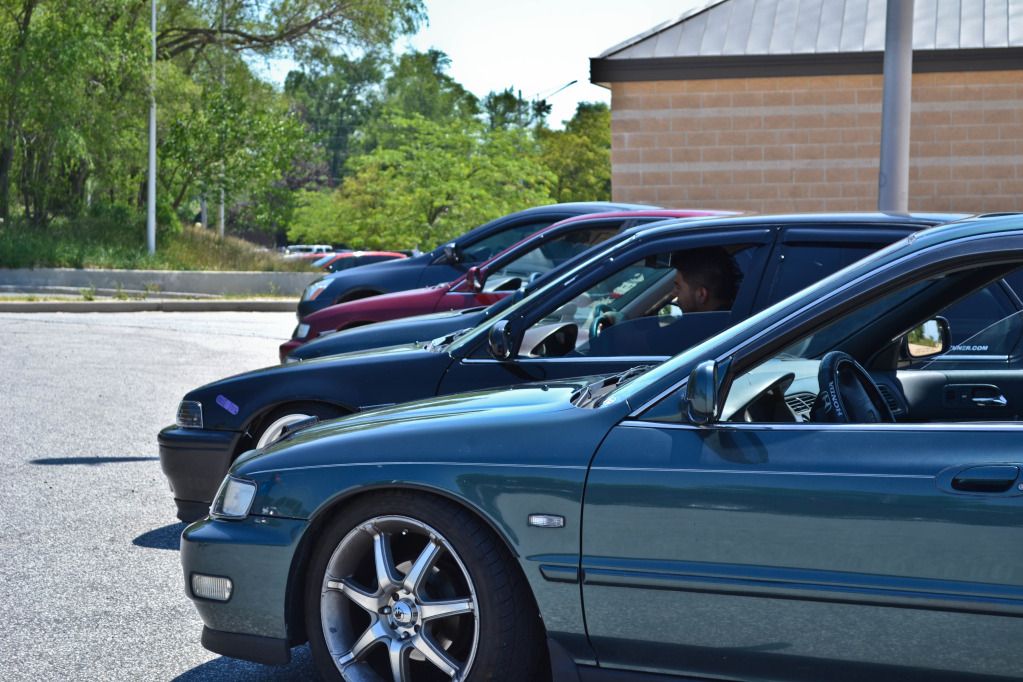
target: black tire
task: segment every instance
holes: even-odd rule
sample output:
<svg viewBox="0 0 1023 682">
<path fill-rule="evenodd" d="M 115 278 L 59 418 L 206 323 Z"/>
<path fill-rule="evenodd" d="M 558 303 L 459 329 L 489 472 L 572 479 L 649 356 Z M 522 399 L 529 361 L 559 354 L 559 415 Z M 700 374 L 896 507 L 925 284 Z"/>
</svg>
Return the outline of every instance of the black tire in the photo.
<svg viewBox="0 0 1023 682">
<path fill-rule="evenodd" d="M 275 409 L 259 421 L 259 426 L 252 432 L 251 447 L 258 447 L 261 440 L 269 428 L 283 418 L 291 415 L 307 417 L 314 416 L 321 421 L 336 418 L 347 414 L 344 410 L 327 404 L 308 402 L 300 402 L 282 406 Z"/>
<path fill-rule="evenodd" d="M 461 666 L 455 680 L 550 680 L 546 641 L 540 616 L 528 584 L 510 553 L 490 529 L 466 509 L 444 499 L 408 491 L 391 491 L 359 498 L 332 518 L 318 535 L 307 569 L 304 598 L 305 624 L 314 661 L 323 680 L 343 680 L 329 646 L 353 660 L 352 679 L 394 680 L 388 652 L 390 647 L 403 646 L 404 637 L 412 634 L 398 629 L 412 626 L 394 623 L 401 616 L 396 592 L 390 598 L 394 615 L 370 616 L 366 605 L 359 607 L 337 587 L 337 580 L 355 584 L 365 591 L 378 577 L 374 568 L 367 580 L 363 567 L 367 559 L 373 561 L 376 544 L 365 532 L 372 525 L 386 539 L 397 578 L 408 580 L 413 564 L 431 543 L 424 535 L 417 545 L 421 524 L 436 532 L 444 546 L 426 571 L 422 584 L 427 587 L 431 581 L 442 588 L 459 582 L 459 568 L 465 583 L 440 597 L 459 601 L 467 588 L 475 611 L 426 622 L 429 600 L 408 599 L 421 607 L 423 634 L 438 642 L 436 627 L 448 627 L 446 654 Z M 416 682 L 450 678 L 423 656 L 422 662 L 407 663 L 403 679 Z M 353 646 L 348 646 L 378 626 L 391 636 L 363 650 L 364 658 L 352 659 Z M 392 588 L 379 588 L 366 598 L 385 599 Z M 328 585 L 328 566 L 350 575 L 331 575 L 333 590 Z M 352 622 L 361 613 L 367 624 Z M 411 656 L 422 656 L 411 643 Z M 388 605 L 377 612 L 393 614 Z M 332 645 L 326 640 L 329 628 Z M 387 533 L 383 524 L 391 524 Z"/>
</svg>

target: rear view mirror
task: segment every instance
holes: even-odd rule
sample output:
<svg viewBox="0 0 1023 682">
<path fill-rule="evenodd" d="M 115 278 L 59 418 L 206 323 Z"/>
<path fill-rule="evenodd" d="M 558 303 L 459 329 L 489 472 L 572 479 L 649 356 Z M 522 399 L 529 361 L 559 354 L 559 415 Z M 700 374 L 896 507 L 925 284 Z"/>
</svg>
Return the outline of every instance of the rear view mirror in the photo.
<svg viewBox="0 0 1023 682">
<path fill-rule="evenodd" d="M 943 317 L 937 317 L 925 322 L 912 330 L 903 337 L 904 356 L 913 359 L 918 359 L 932 357 L 946 352 L 951 346 L 951 335 L 948 321 Z"/>
<path fill-rule="evenodd" d="M 712 422 L 717 419 L 718 391 L 718 370 L 717 363 L 712 360 L 703 361 L 693 369 L 689 378 L 685 398 L 683 398 L 683 412 L 693 424 L 704 425 Z"/>
<path fill-rule="evenodd" d="M 477 265 L 469 268 L 466 274 L 466 281 L 471 291 L 475 293 L 478 293 L 482 291 L 485 280 L 485 276 Z"/>
<path fill-rule="evenodd" d="M 491 328 L 488 337 L 489 352 L 495 359 L 503 361 L 511 359 L 515 357 L 518 351 L 518 346 L 521 340 L 516 332 L 507 320 L 500 320 Z"/>
<path fill-rule="evenodd" d="M 461 259 L 461 255 L 455 243 L 453 242 L 444 245 L 442 258 L 438 259 L 438 262 L 450 264 L 455 264 L 459 263 Z"/>
</svg>

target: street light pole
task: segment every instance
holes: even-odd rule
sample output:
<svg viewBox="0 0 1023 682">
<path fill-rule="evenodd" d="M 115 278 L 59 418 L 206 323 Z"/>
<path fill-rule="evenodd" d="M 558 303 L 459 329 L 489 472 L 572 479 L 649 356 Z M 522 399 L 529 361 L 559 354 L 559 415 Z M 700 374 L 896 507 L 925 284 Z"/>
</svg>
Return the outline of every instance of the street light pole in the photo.
<svg viewBox="0 0 1023 682">
<path fill-rule="evenodd" d="M 881 141 L 878 184 L 878 210 L 885 212 L 908 212 L 911 107 L 913 20 L 914 0 L 888 0 L 886 16 L 886 35 L 883 68 L 883 91 Z"/>
<path fill-rule="evenodd" d="M 225 163 L 223 157 L 226 151 L 221 140 L 220 177 L 219 199 L 218 214 L 218 234 L 222 239 L 225 234 L 225 191 L 224 187 L 225 179 Z M 226 57 L 223 40 L 223 34 L 226 24 L 224 0 L 220 0 L 220 31 L 218 36 L 220 45 L 220 84 L 222 97 L 225 87 L 225 67 Z"/>
<path fill-rule="evenodd" d="M 156 79 L 157 37 L 156 31 L 157 15 L 157 0 L 151 0 L 151 30 L 152 52 L 152 69 L 150 85 L 149 145 L 149 164 L 147 188 L 147 238 L 148 254 L 153 255 L 156 251 L 156 109 L 156 102 L 155 97 Z"/>
</svg>

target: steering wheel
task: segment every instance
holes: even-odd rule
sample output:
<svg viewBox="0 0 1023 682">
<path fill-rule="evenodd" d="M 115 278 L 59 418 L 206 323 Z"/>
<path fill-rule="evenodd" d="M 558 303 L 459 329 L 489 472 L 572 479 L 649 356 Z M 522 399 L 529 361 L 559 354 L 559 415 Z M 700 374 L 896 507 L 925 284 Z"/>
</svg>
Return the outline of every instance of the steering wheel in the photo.
<svg viewBox="0 0 1023 682">
<path fill-rule="evenodd" d="M 601 303 L 594 306 L 594 316 L 589 328 L 589 339 L 596 338 L 605 329 L 614 325 L 622 316 L 607 303 Z"/>
<path fill-rule="evenodd" d="M 894 416 L 876 384 L 864 368 L 845 352 L 833 351 L 826 354 L 821 361 L 818 372 L 818 379 L 821 390 L 811 410 L 810 421 L 828 423 L 895 423 Z"/>
</svg>

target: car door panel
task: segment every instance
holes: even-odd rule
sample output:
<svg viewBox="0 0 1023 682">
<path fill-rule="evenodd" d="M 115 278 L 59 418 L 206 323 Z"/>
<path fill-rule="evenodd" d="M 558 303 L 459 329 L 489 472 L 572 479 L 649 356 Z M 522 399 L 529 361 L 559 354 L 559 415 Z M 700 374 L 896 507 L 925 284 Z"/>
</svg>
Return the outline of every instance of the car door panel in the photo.
<svg viewBox="0 0 1023 682">
<path fill-rule="evenodd" d="M 1015 676 L 1023 669 L 1023 562 L 1019 561 L 1023 504 L 1018 477 L 1007 491 L 984 493 L 953 490 L 954 477 L 1003 478 L 1023 460 L 1023 429 L 1014 425 L 926 425 L 826 426 L 808 424 L 722 425 L 704 428 L 627 421 L 613 430 L 596 454 L 587 483 L 582 540 L 583 597 L 589 635 L 602 666 L 632 666 L 669 674 L 751 677 L 764 671 L 796 679 L 953 679 L 964 669 L 982 669 L 986 674 Z M 892 666 L 881 671 L 870 664 L 881 646 Z M 985 449 L 976 451 L 978 428 L 985 432 Z"/>
<path fill-rule="evenodd" d="M 962 421 L 1011 421 L 1019 419 L 1023 412 L 1023 373 L 1017 370 L 966 369 L 962 370 L 903 370 L 898 373 L 898 381 L 909 406 L 907 420 L 928 422 L 953 420 Z"/>
</svg>

